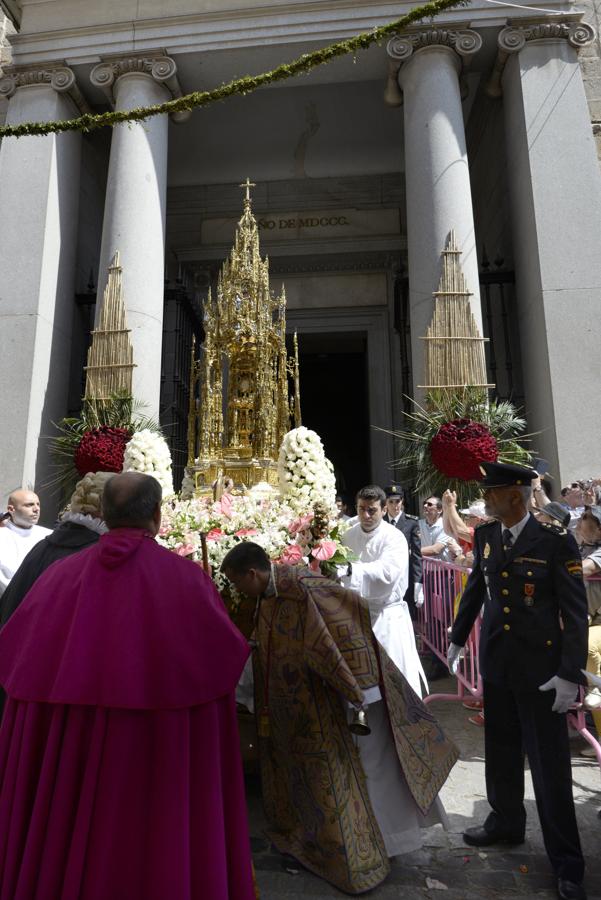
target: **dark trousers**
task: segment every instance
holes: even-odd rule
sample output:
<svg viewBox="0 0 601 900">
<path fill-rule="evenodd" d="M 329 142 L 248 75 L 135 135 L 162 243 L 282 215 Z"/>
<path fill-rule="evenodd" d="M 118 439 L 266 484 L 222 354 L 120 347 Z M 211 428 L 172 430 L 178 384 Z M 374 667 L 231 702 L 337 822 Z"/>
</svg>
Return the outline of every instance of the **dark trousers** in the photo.
<svg viewBox="0 0 601 900">
<path fill-rule="evenodd" d="M 484 681 L 485 732 L 485 764 L 487 795 L 492 811 L 485 823 L 485 829 L 499 831 L 511 837 L 520 838 L 525 832 L 526 815 L 523 803 L 524 791 L 524 757 L 528 756 L 540 822 L 546 850 L 557 877 L 580 883 L 583 877 L 584 866 L 576 820 L 572 789 L 572 775 L 566 716 L 551 711 L 556 692 L 525 691 L 519 692 Z"/>
</svg>

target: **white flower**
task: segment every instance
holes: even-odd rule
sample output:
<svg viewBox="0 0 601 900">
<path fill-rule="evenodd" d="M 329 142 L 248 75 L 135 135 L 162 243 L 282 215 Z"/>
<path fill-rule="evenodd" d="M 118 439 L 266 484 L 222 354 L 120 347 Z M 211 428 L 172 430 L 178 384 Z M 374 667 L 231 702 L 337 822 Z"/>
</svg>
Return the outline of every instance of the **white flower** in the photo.
<svg viewBox="0 0 601 900">
<path fill-rule="evenodd" d="M 130 471 L 137 471 L 151 475 L 157 479 L 161 485 L 165 497 L 173 494 L 172 468 L 171 455 L 166 440 L 159 434 L 146 429 L 135 432 L 126 446 L 124 456 L 123 472 Z"/>
<path fill-rule="evenodd" d="M 278 475 L 282 495 L 294 505 L 300 504 L 305 507 L 319 501 L 333 509 L 335 497 L 335 481 L 332 464 L 325 456 L 322 442 L 317 433 L 302 426 L 287 433 L 282 443 L 278 461 Z"/>
</svg>

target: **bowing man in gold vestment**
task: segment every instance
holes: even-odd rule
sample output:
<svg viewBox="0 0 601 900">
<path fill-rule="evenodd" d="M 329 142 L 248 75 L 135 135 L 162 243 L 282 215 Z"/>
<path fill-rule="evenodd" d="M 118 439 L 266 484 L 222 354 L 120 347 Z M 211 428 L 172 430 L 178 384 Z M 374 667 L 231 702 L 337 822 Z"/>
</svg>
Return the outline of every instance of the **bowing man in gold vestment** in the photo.
<svg viewBox="0 0 601 900">
<path fill-rule="evenodd" d="M 221 568 L 238 591 L 257 600 L 253 661 L 255 698 L 264 807 L 270 827 L 269 836 L 279 851 L 296 857 L 305 867 L 347 893 L 356 894 L 372 889 L 385 879 L 390 869 L 385 834 L 369 792 L 356 743 L 348 725 L 349 704 L 360 709 L 377 691 L 385 700 L 388 732 L 396 767 L 396 784 L 403 783 L 406 795 L 397 802 L 412 805 L 407 827 L 413 829 L 417 813 L 423 823 L 437 802 L 437 795 L 458 756 L 455 746 L 447 739 L 433 717 L 373 637 L 368 609 L 357 594 L 305 568 L 271 564 L 261 546 L 243 541 L 226 555 Z"/>
</svg>

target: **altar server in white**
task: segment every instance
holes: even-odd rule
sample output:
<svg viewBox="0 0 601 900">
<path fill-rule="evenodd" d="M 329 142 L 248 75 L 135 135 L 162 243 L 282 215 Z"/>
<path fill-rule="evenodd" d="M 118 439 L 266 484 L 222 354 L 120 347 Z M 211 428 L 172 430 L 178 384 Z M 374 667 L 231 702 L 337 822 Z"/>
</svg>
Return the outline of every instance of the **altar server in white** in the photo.
<svg viewBox="0 0 601 900">
<path fill-rule="evenodd" d="M 369 606 L 374 634 L 417 694 L 422 697 L 422 684 L 427 691 L 427 683 L 416 647 L 414 632 L 408 605 L 403 599 L 408 583 L 409 555 L 407 541 L 402 533 L 383 519 L 386 509 L 386 495 L 379 486 L 369 485 L 359 491 L 356 498 L 358 522 L 344 533 L 342 540 L 359 558 L 359 562 L 352 562 L 350 574 L 343 574 L 341 580 L 345 587 L 357 592 Z"/>
<path fill-rule="evenodd" d="M 350 574 L 346 574 L 346 567 L 339 567 L 342 584 L 358 594 L 369 607 L 373 633 L 419 697 L 423 694 L 421 680 L 427 692 L 427 684 L 417 651 L 411 617 L 407 603 L 403 599 L 408 584 L 409 550 L 403 533 L 383 519 L 386 509 L 386 495 L 379 486 L 372 485 L 361 488 L 356 497 L 358 522 L 344 533 L 342 540 L 360 559 L 352 563 Z M 367 781 L 368 793 L 390 857 L 413 852 L 422 847 L 421 828 L 440 822 L 447 828 L 446 814 L 438 797 L 427 818 L 423 817 L 413 799 L 396 753 L 392 733 L 380 691 L 377 687 L 364 691 L 371 734 L 357 739 L 357 746 Z"/>
<path fill-rule="evenodd" d="M 47 535 L 52 531 L 37 524 L 40 516 L 40 502 L 38 496 L 33 492 L 22 488 L 13 492 L 8 499 L 7 510 L 10 518 L 5 521 L 0 529 L 0 597 L 21 563 L 30 550 Z"/>
</svg>

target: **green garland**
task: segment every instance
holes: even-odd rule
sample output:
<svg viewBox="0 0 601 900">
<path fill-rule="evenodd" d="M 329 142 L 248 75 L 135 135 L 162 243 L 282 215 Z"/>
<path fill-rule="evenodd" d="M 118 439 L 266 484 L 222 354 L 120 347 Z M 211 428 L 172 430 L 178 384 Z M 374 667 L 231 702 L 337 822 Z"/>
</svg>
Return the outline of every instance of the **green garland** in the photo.
<svg viewBox="0 0 601 900">
<path fill-rule="evenodd" d="M 115 111 L 98 114 L 86 114 L 71 120 L 44 122 L 27 122 L 16 125 L 0 127 L 0 137 L 19 137 L 73 131 L 88 132 L 95 129 L 131 121 L 142 121 L 157 115 L 193 110 L 238 94 L 244 95 L 266 85 L 281 81 L 309 71 L 334 59 L 368 47 L 405 29 L 414 22 L 427 18 L 433 18 L 446 9 L 467 5 L 468 0 L 433 0 L 414 9 L 394 22 L 303 55 L 289 63 L 280 65 L 268 72 L 254 76 L 241 77 L 210 91 L 197 91 L 160 104 L 123 111 Z"/>
</svg>

